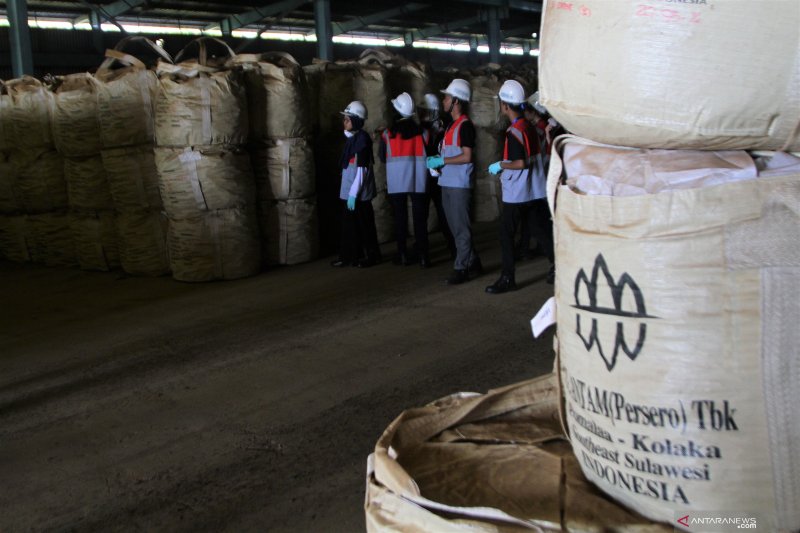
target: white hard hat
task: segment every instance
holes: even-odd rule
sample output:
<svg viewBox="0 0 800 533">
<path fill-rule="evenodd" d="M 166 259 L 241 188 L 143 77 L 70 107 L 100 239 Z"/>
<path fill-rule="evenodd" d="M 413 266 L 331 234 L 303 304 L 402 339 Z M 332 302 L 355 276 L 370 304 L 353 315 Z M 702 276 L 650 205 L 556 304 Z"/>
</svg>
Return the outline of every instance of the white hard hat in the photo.
<svg viewBox="0 0 800 533">
<path fill-rule="evenodd" d="M 350 116 L 354 116 L 366 120 L 367 118 L 367 109 L 361 101 L 356 100 L 351 102 L 340 114 Z"/>
<path fill-rule="evenodd" d="M 412 97 L 406 92 L 403 92 L 391 101 L 394 108 L 404 117 L 411 117 L 414 112 L 414 105 Z"/>
<path fill-rule="evenodd" d="M 439 98 L 435 95 L 430 93 L 426 93 L 423 98 L 423 102 L 418 106 L 422 109 L 425 109 L 433 111 L 440 111 L 440 105 Z"/>
<path fill-rule="evenodd" d="M 539 91 L 535 91 L 527 100 L 527 102 L 532 105 L 536 112 L 542 115 L 548 112 L 547 111 L 546 108 L 539 103 Z"/>
<path fill-rule="evenodd" d="M 463 101 L 468 102 L 471 98 L 471 88 L 469 84 L 466 80 L 457 78 L 451 81 L 447 88 L 441 92 Z"/>
<path fill-rule="evenodd" d="M 525 98 L 524 89 L 518 81 L 514 80 L 507 80 L 502 86 L 498 94 L 500 100 L 508 104 L 515 105 L 519 105 L 525 102 Z"/>
</svg>

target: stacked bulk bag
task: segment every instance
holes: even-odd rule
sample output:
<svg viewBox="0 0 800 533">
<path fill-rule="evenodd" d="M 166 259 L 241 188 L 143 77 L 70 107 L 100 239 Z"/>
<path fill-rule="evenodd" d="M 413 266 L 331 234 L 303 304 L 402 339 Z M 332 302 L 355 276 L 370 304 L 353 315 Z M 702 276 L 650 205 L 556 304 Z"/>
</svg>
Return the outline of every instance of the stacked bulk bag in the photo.
<svg viewBox="0 0 800 533">
<path fill-rule="evenodd" d="M 226 67 L 226 59 L 208 58 L 206 43 L 215 42 L 222 46 L 231 58 L 234 54 L 224 42 L 215 39 L 201 38 L 192 42 L 177 56 L 177 61 L 194 45 L 198 50 L 198 59 L 181 62 L 175 65 L 159 61 L 159 91 L 156 103 L 155 129 L 157 146 L 155 160 L 164 209 L 169 219 L 168 247 L 171 270 L 175 279 L 186 281 L 207 281 L 215 279 L 234 279 L 256 274 L 260 266 L 260 250 L 255 201 L 255 186 L 249 157 L 242 146 L 247 138 L 247 113 L 245 89 L 240 72 Z"/>
<path fill-rule="evenodd" d="M 583 139 L 560 137 L 552 156 L 548 188 L 555 215 L 558 346 L 566 392 L 566 409 L 573 446 L 586 476 L 610 496 L 649 517 L 671 523 L 675 516 L 711 509 L 733 509 L 756 517 L 768 530 L 796 530 L 800 525 L 796 503 L 800 494 L 800 457 L 792 443 L 800 434 L 795 383 L 800 374 L 797 356 L 799 314 L 795 296 L 800 292 L 800 245 L 796 236 L 800 221 L 800 173 L 757 178 L 755 164 L 739 164 L 737 152 L 699 152 L 691 163 L 692 152 L 611 147 Z M 563 186 L 561 149 L 568 172 Z M 596 453 L 597 445 L 608 453 Z"/>
<path fill-rule="evenodd" d="M 256 55 L 250 54 L 236 56 L 235 62 L 245 71 L 248 91 L 248 103 L 251 128 L 251 152 L 258 199 L 258 215 L 263 237 L 264 260 L 268 264 L 295 264 L 315 259 L 318 252 L 318 225 L 316 211 L 314 152 L 309 136 L 311 129 L 308 88 L 304 71 L 292 56 L 285 53 L 274 52 Z"/>
<path fill-rule="evenodd" d="M 800 150 L 800 137 L 796 127 L 800 109 L 800 48 L 797 43 L 800 12 L 796 3 L 771 0 L 755 3 L 716 3 L 696 2 L 660 4 L 590 0 L 577 9 L 565 9 L 569 5 L 549 1 L 544 12 L 540 46 L 540 102 L 570 132 L 608 144 L 658 148 Z"/>
<path fill-rule="evenodd" d="M 75 249 L 80 267 L 89 270 L 110 270 L 120 266 L 114 227 L 114 208 L 100 152 L 102 147 L 98 103 L 99 81 L 91 74 L 81 73 L 60 77 L 55 93 L 53 119 L 53 135 L 55 146 L 64 159 L 64 175 L 67 185 L 70 228 L 76 245 Z"/>
<path fill-rule="evenodd" d="M 98 91 L 98 102 L 101 142 L 103 147 L 101 155 L 114 205 L 121 266 L 126 273 L 137 275 L 159 276 L 169 272 L 169 263 L 166 250 L 166 219 L 163 213 L 154 154 L 155 130 L 155 106 L 159 84 L 156 72 L 148 69 L 142 61 L 123 51 L 131 44 L 140 43 L 170 64 L 172 58 L 160 47 L 143 37 L 129 37 L 120 41 L 114 49 L 106 52 L 106 59 L 95 74 L 101 84 Z"/>
<path fill-rule="evenodd" d="M 55 266 L 74 266 L 76 262 L 66 210 L 68 201 L 63 158 L 54 148 L 51 120 L 54 108 L 54 93 L 41 82 L 32 77 L 25 77 L 6 81 L 0 121 L 2 123 L 7 175 L 3 177 L 4 213 L 1 220 L 3 253 L 7 258 L 18 261 L 33 261 Z"/>
<path fill-rule="evenodd" d="M 560 3 L 547 3 L 542 25 L 541 101 L 563 125 L 594 139 L 563 136 L 555 142 L 548 179 L 548 196 L 554 213 L 558 349 L 571 440 L 584 474 L 604 492 L 647 517 L 675 525 L 693 531 L 697 512 L 734 510 L 769 531 L 800 531 L 800 451 L 792 444 L 800 435 L 795 382 L 800 378 L 797 296 L 800 292 L 800 159 L 781 172 L 788 154 L 776 153 L 757 165 L 746 152 L 714 152 L 725 148 L 797 147 L 798 73 L 800 10 L 784 2 L 765 2 L 757 6 L 689 4 L 654 6 L 630 2 L 588 2 L 580 12 L 567 12 Z M 651 50 L 667 43 L 670 62 L 656 61 Z M 757 44 L 744 52 L 734 51 L 730 43 L 743 38 Z M 593 80 L 591 93 L 575 83 L 590 76 Z M 613 37 L 598 42 L 596 31 Z"/>
</svg>

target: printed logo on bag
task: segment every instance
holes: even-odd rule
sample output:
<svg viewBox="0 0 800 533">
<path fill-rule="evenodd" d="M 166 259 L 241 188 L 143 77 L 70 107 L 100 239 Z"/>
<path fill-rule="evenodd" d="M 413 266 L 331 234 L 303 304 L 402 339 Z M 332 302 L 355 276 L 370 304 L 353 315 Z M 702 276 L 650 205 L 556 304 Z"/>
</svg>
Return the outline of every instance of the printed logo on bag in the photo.
<svg viewBox="0 0 800 533">
<path fill-rule="evenodd" d="M 646 338 L 647 324 L 643 322 L 638 323 L 638 336 L 632 350 L 626 339 L 625 323 L 617 321 L 613 332 L 601 331 L 596 317 L 591 319 L 591 329 L 587 338 L 583 332 L 581 324 L 582 314 L 616 316 L 621 318 L 648 319 L 660 318 L 647 315 L 644 296 L 638 285 L 626 271 L 615 281 L 602 254 L 597 255 L 590 279 L 582 268 L 578 273 L 575 280 L 575 308 L 583 312 L 576 313 L 576 332 L 590 353 L 595 346 L 608 371 L 612 371 L 616 365 L 620 350 L 624 352 L 632 361 L 636 359 L 643 347 Z M 601 272 L 609 290 L 613 307 L 603 307 L 598 305 L 598 283 Z M 636 309 L 626 310 L 623 305 L 626 287 L 632 296 Z M 581 287 L 585 287 L 589 302 L 581 302 Z M 607 341 L 612 335 L 614 338 L 612 351 L 608 349 L 608 342 L 601 341 L 601 337 Z M 629 328 L 632 321 L 628 321 Z"/>
</svg>

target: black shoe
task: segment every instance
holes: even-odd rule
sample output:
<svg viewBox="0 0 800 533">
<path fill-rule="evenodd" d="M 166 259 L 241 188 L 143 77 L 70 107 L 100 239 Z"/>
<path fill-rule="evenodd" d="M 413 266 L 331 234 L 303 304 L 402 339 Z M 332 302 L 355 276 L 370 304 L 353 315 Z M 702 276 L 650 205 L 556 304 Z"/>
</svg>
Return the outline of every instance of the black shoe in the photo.
<svg viewBox="0 0 800 533">
<path fill-rule="evenodd" d="M 480 259 L 475 259 L 471 265 L 469 266 L 468 271 L 469 276 L 474 278 L 483 274 L 483 270 L 482 265 Z"/>
<path fill-rule="evenodd" d="M 501 275 L 501 277 L 492 285 L 486 287 L 485 292 L 492 294 L 499 294 L 518 289 L 512 276 Z"/>
<path fill-rule="evenodd" d="M 425 254 L 421 254 L 419 260 L 419 264 L 422 269 L 426 269 L 430 267 L 431 263 L 429 257 Z"/>
<path fill-rule="evenodd" d="M 414 263 L 412 260 L 406 253 L 399 253 L 392 261 L 393 265 L 404 266 L 408 266 Z"/>
<path fill-rule="evenodd" d="M 555 278 L 555 266 L 553 265 L 552 264 L 546 278 L 546 282 L 549 284 L 554 284 Z"/>
<path fill-rule="evenodd" d="M 338 259 L 333 261 L 329 264 L 333 267 L 340 268 L 348 266 L 350 266 L 352 263 L 345 261 L 341 259 Z"/>
<path fill-rule="evenodd" d="M 454 270 L 450 276 L 444 282 L 449 285 L 456 285 L 461 284 L 469 280 L 469 276 L 466 270 Z"/>
</svg>

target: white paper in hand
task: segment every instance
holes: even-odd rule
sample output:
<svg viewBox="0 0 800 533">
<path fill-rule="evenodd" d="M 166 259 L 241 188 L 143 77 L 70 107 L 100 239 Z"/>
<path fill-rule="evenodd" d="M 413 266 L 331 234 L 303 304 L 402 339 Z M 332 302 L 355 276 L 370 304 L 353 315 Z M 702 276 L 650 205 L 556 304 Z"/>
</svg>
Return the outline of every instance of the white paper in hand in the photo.
<svg viewBox="0 0 800 533">
<path fill-rule="evenodd" d="M 531 321 L 532 332 L 535 338 L 539 337 L 543 331 L 556 322 L 556 303 L 554 297 L 550 297 L 540 309 Z"/>
</svg>

